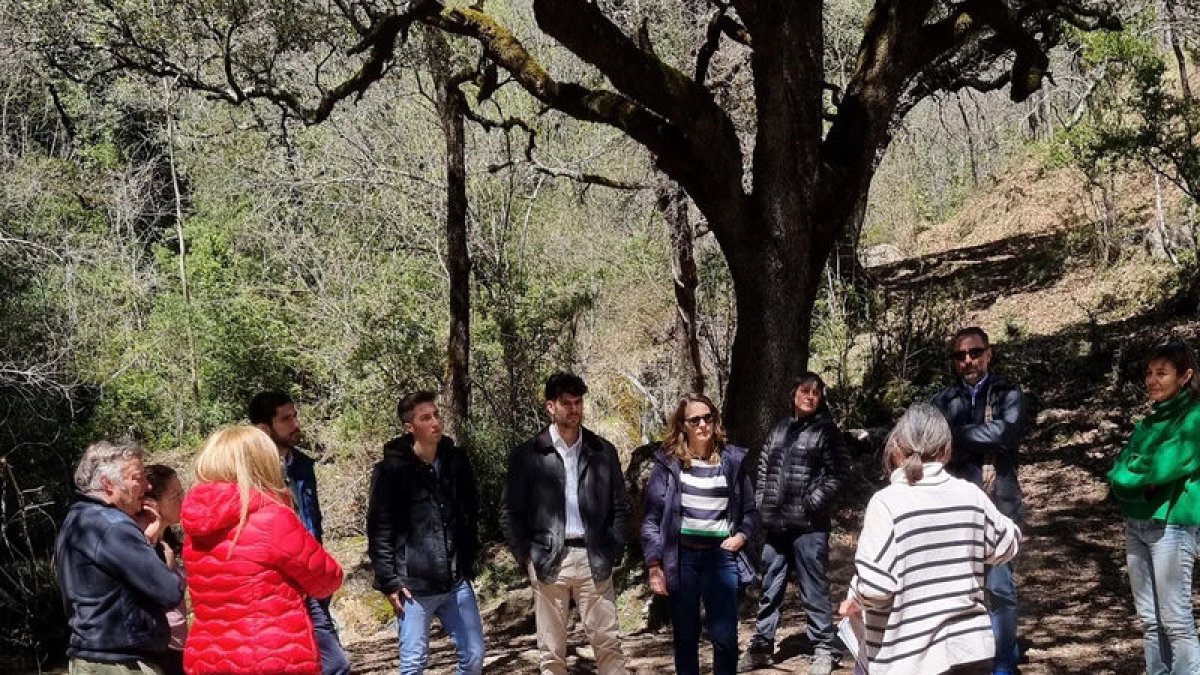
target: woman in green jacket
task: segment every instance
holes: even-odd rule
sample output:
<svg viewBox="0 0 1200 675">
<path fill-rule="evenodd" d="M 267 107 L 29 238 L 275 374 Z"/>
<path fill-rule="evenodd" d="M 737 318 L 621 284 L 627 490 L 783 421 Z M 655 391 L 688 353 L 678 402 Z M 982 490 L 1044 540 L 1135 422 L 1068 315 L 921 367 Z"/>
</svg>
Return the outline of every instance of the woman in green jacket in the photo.
<svg viewBox="0 0 1200 675">
<path fill-rule="evenodd" d="M 1143 627 L 1147 675 L 1200 675 L 1200 650 L 1192 608 L 1192 571 L 1197 552 L 1196 535 L 1200 525 L 1200 387 L 1196 357 L 1191 348 L 1180 342 L 1170 342 L 1155 349 L 1146 361 L 1145 382 L 1153 410 L 1138 424 L 1108 475 L 1114 496 L 1119 500 L 1126 519 L 1127 563 L 1135 606 Z"/>
</svg>

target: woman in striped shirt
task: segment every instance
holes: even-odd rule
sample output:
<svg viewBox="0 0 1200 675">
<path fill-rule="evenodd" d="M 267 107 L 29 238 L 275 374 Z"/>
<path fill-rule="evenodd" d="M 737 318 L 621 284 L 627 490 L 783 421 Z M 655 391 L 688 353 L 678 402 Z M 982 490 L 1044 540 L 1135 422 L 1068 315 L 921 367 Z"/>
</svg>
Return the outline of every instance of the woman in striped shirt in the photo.
<svg viewBox="0 0 1200 675">
<path fill-rule="evenodd" d="M 983 590 L 985 565 L 1003 563 L 1016 555 L 1021 533 L 1011 520 L 998 512 L 986 495 L 972 483 L 951 476 L 942 469 L 951 452 L 952 434 L 941 412 L 926 403 L 912 406 L 893 429 L 884 451 L 884 468 L 890 475 L 890 485 L 874 495 L 867 508 L 855 558 L 855 575 L 839 613 L 854 617 L 865 611 L 866 633 L 861 645 L 870 674 L 990 674 L 995 645 Z"/>
<path fill-rule="evenodd" d="M 726 444 L 719 412 L 710 399 L 700 394 L 689 394 L 682 399 L 671 418 L 663 447 L 655 454 L 646 494 L 645 513 L 641 529 L 641 541 L 653 593 L 669 596 L 672 616 L 676 673 L 680 675 L 699 675 L 700 604 L 704 604 L 708 637 L 713 645 L 713 674 L 733 675 L 737 668 L 738 585 L 753 581 L 754 573 L 742 549 L 753 534 L 758 518 L 750 476 L 742 469 L 746 449 Z"/>
</svg>

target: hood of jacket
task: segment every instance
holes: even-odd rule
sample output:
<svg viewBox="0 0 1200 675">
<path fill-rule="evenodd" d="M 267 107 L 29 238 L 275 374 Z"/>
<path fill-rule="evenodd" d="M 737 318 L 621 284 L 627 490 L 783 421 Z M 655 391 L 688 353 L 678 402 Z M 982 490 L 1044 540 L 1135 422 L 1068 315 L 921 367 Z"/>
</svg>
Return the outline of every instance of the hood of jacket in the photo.
<svg viewBox="0 0 1200 675">
<path fill-rule="evenodd" d="M 793 415 L 789 420 L 789 425 L 798 423 L 805 427 L 824 422 L 833 422 L 832 412 L 823 400 L 820 406 L 812 415 L 801 417 Z"/>
<path fill-rule="evenodd" d="M 204 537 L 224 532 L 237 526 L 241 515 L 241 498 L 236 484 L 227 482 L 199 483 L 189 490 L 185 497 L 181 512 L 181 524 L 186 533 L 192 536 Z M 251 490 L 249 512 L 253 513 L 259 510 L 272 499 L 259 490 Z"/>
<path fill-rule="evenodd" d="M 410 432 L 386 442 L 384 446 L 384 458 L 405 463 L 418 461 L 414 447 L 414 437 Z M 453 439 L 443 435 L 438 444 L 438 456 L 453 451 L 456 446 Z"/>
</svg>

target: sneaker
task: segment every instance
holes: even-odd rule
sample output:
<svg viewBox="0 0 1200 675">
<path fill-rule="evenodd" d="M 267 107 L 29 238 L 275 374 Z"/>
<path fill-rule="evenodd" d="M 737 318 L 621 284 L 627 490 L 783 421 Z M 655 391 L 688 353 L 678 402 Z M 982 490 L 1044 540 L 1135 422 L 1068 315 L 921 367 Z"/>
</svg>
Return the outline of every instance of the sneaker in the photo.
<svg viewBox="0 0 1200 675">
<path fill-rule="evenodd" d="M 770 667 L 773 663 L 770 652 L 764 649 L 756 649 L 752 647 L 740 656 L 738 663 L 738 673 L 750 672 L 758 669 Z"/>
<path fill-rule="evenodd" d="M 809 675 L 831 675 L 833 668 L 833 657 L 829 652 L 823 651 L 817 651 L 813 657 L 808 672 Z"/>
</svg>

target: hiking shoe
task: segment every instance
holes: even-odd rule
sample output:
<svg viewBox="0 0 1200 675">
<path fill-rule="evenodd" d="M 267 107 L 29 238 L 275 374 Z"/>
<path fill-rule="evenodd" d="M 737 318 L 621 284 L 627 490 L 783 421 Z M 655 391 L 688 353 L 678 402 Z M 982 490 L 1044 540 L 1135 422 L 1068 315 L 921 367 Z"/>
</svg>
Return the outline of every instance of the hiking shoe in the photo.
<svg viewBox="0 0 1200 675">
<path fill-rule="evenodd" d="M 751 648 L 741 655 L 738 662 L 738 673 L 744 673 L 771 666 L 773 662 L 770 652 L 762 650 Z"/>
<path fill-rule="evenodd" d="M 823 651 L 817 651 L 813 657 L 808 672 L 809 675 L 831 675 L 833 668 L 833 659 L 831 653 Z"/>
</svg>

